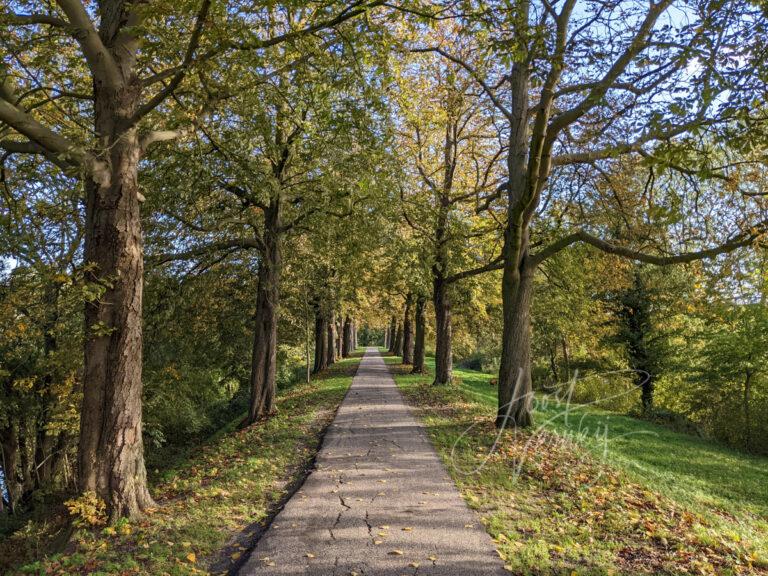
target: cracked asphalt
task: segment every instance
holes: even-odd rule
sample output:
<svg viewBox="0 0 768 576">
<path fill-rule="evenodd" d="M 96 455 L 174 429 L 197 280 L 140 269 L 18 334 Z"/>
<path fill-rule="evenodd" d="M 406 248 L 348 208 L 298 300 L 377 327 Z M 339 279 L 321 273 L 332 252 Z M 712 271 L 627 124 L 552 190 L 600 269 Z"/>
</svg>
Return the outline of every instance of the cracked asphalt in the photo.
<svg viewBox="0 0 768 576">
<path fill-rule="evenodd" d="M 299 491 L 290 499 L 260 540 L 239 575 L 318 575 L 347 576 L 453 575 L 462 576 L 507 574 L 490 538 L 476 516 L 465 504 L 430 442 L 423 424 L 410 412 L 377 350 L 368 347 L 350 389 L 326 435 L 313 471 Z"/>
</svg>

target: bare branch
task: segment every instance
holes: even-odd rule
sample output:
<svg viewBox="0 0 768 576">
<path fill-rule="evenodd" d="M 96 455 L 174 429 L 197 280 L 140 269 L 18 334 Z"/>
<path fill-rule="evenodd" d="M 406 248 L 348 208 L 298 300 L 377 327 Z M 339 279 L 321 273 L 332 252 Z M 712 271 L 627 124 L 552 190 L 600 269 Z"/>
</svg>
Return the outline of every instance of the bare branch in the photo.
<svg viewBox="0 0 768 576">
<path fill-rule="evenodd" d="M 572 108 L 561 113 L 551 120 L 548 130 L 548 138 L 552 140 L 560 130 L 574 122 L 599 103 L 629 65 L 633 59 L 647 47 L 647 40 L 658 18 L 670 4 L 673 0 L 660 0 L 655 3 L 651 3 L 648 12 L 629 45 L 617 59 L 606 73 L 589 91 L 586 97 Z"/>
<path fill-rule="evenodd" d="M 461 59 L 453 55 L 438 47 L 428 47 L 424 48 L 413 48 L 409 51 L 416 53 L 422 53 L 433 52 L 438 54 L 460 66 L 465 69 L 480 86 L 498 110 L 508 119 L 512 119 L 512 114 L 506 106 L 501 101 L 495 91 L 491 87 L 473 67 Z"/>
</svg>

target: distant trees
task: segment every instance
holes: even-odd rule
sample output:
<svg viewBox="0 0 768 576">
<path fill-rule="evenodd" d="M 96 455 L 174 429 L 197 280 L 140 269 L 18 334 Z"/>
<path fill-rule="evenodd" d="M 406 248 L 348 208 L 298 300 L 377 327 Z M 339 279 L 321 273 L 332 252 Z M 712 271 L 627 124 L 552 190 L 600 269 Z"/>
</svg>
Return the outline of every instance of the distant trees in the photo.
<svg viewBox="0 0 768 576">
<path fill-rule="evenodd" d="M 435 384 L 445 384 L 451 382 L 453 365 L 451 288 L 456 282 L 501 266 L 495 244 L 482 242 L 496 231 L 497 223 L 476 203 L 480 195 L 491 193 L 499 183 L 498 143 L 502 136 L 496 132 L 488 108 L 469 93 L 473 84 L 471 76 L 428 56 L 414 55 L 405 64 L 399 77 L 398 114 L 399 138 L 402 143 L 400 153 L 406 177 L 401 189 L 402 213 L 416 240 L 424 245 L 423 251 L 429 259 L 432 301 L 435 313 Z"/>
</svg>

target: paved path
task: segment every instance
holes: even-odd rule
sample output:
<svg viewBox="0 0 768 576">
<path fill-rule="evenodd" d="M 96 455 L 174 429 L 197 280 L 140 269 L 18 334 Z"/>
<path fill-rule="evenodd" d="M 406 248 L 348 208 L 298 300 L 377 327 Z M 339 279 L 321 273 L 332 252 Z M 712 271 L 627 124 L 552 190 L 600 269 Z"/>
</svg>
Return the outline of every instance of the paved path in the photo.
<svg viewBox="0 0 768 576">
<path fill-rule="evenodd" d="M 477 516 L 467 508 L 429 441 L 422 423 L 411 414 L 378 352 L 369 348 L 318 454 L 317 469 L 310 474 L 301 490 L 292 497 L 259 542 L 240 575 L 319 575 L 348 576 L 452 575 L 463 576 L 507 574 Z"/>
</svg>

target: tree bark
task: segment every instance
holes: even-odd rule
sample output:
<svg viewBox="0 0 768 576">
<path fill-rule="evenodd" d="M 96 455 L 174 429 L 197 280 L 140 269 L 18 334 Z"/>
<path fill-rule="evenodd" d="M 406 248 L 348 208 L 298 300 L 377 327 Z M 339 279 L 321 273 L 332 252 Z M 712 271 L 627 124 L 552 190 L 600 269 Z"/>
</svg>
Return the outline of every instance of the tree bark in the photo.
<svg viewBox="0 0 768 576">
<path fill-rule="evenodd" d="M 411 365 L 413 362 L 414 346 L 413 337 L 412 316 L 411 312 L 412 310 L 413 296 L 409 293 L 407 296 L 404 312 L 403 327 L 403 365 Z"/>
<path fill-rule="evenodd" d="M 526 264 L 527 250 L 521 264 L 510 272 L 505 265 L 503 285 L 504 311 L 504 325 L 498 397 L 498 407 L 496 423 L 498 427 L 507 426 L 526 427 L 532 425 L 532 404 L 531 355 L 530 351 L 531 336 L 530 312 L 533 293 L 533 280 L 535 268 Z"/>
<path fill-rule="evenodd" d="M 332 311 L 327 320 L 328 341 L 327 348 L 327 361 L 328 367 L 336 362 L 336 334 L 334 314 Z"/>
<path fill-rule="evenodd" d="M 87 303 L 85 311 L 85 357 L 79 452 L 79 480 L 82 491 L 93 491 L 107 503 L 111 520 L 124 516 L 135 517 L 154 504 L 147 487 L 142 434 L 142 312 L 143 248 L 139 205 L 141 197 L 137 181 L 140 147 L 136 127 L 125 129 L 138 104 L 140 88 L 135 79 L 117 89 L 110 89 L 94 83 L 95 131 L 109 174 L 86 179 L 85 268 L 88 282 L 103 289 L 101 296 Z M 110 26 L 102 20 L 102 28 Z"/>
<path fill-rule="evenodd" d="M 412 373 L 419 374 L 425 373 L 425 340 L 426 318 L 426 297 L 419 295 L 416 300 L 415 317 L 415 334 L 413 360 L 413 366 Z"/>
<path fill-rule="evenodd" d="M 571 377 L 570 356 L 570 350 L 567 338 L 564 335 L 561 339 L 562 348 L 564 364 L 565 375 L 566 381 L 570 381 Z"/>
<path fill-rule="evenodd" d="M 435 274 L 433 288 L 433 299 L 436 321 L 435 377 L 434 384 L 438 385 L 449 384 L 452 380 L 452 333 L 451 306 L 448 294 L 448 285 L 441 274 Z"/>
<path fill-rule="evenodd" d="M 259 266 L 251 376 L 250 374 L 251 394 L 248 418 L 250 424 L 275 413 L 277 340 L 277 324 L 282 264 L 281 204 L 278 196 L 273 199 L 265 212 L 265 221 L 260 268 Z"/>
<path fill-rule="evenodd" d="M 352 321 L 348 315 L 347 315 L 344 322 L 343 329 L 343 335 L 342 356 L 346 358 L 350 356 L 352 351 L 352 339 L 353 333 Z"/>
<path fill-rule="evenodd" d="M 328 328 L 327 319 L 318 301 L 315 308 L 315 356 L 313 373 L 318 373 L 324 370 L 328 367 Z"/>
<path fill-rule="evenodd" d="M 396 356 L 403 356 L 403 328 L 402 323 L 398 322 L 395 333 L 395 338 L 393 354 Z"/>
<path fill-rule="evenodd" d="M 390 340 L 388 350 L 390 354 L 394 354 L 395 352 L 396 337 L 397 329 L 397 320 L 395 316 L 392 317 L 389 330 L 390 336 Z"/>
<path fill-rule="evenodd" d="M 337 360 L 338 360 L 344 357 L 343 352 L 344 326 L 343 318 L 339 318 L 336 322 L 336 356 Z"/>
</svg>

